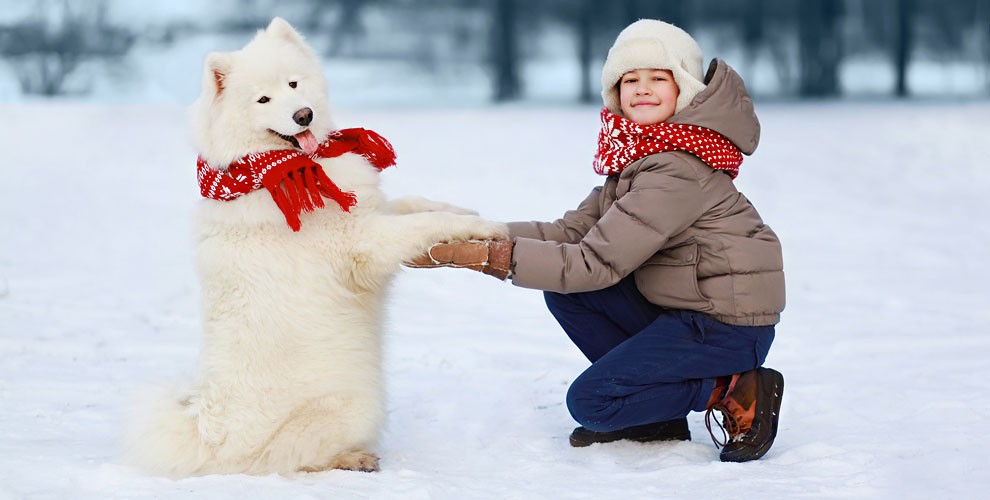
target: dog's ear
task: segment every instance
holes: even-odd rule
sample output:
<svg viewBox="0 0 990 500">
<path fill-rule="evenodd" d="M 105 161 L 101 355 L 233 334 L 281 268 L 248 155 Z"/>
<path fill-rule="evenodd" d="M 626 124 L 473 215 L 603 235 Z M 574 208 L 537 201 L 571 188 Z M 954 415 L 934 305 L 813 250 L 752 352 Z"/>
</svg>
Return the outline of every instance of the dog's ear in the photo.
<svg viewBox="0 0 990 500">
<path fill-rule="evenodd" d="M 280 17 L 274 17 L 268 26 L 265 31 L 270 34 L 286 40 L 299 46 L 306 47 L 306 45 L 302 37 L 287 21 Z"/>
<path fill-rule="evenodd" d="M 232 60 L 231 53 L 212 52 L 207 55 L 204 67 L 203 84 L 204 93 L 210 92 L 215 96 L 219 96 L 225 89 L 225 80 L 230 71 Z"/>
</svg>

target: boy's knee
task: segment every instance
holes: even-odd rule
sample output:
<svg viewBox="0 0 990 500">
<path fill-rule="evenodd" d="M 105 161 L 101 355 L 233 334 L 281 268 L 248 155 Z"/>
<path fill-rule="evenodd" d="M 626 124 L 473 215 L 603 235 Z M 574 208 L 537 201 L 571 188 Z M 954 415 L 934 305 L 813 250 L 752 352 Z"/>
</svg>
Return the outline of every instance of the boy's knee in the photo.
<svg viewBox="0 0 990 500">
<path fill-rule="evenodd" d="M 587 427 L 589 413 L 584 394 L 582 390 L 578 388 L 576 380 L 568 390 L 565 400 L 567 408 L 573 419 L 581 425 Z"/>
<path fill-rule="evenodd" d="M 612 430 L 605 420 L 609 409 L 609 398 L 600 395 L 600 391 L 591 390 L 580 376 L 569 388 L 565 400 L 567 408 L 574 420 L 587 429 L 598 432 L 604 432 Z"/>
</svg>

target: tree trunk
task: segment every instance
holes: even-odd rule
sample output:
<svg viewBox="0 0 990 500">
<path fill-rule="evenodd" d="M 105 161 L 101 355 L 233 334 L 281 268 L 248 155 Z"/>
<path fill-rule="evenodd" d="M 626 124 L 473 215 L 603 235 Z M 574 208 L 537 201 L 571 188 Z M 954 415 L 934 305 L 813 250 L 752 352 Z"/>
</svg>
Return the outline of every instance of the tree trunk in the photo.
<svg viewBox="0 0 990 500">
<path fill-rule="evenodd" d="M 986 29 L 985 34 L 984 57 L 984 61 L 986 65 L 987 80 L 988 86 L 988 93 L 990 93 L 990 1 L 984 1 L 981 5 L 983 9 L 983 15 Z"/>
<path fill-rule="evenodd" d="M 579 66 L 580 91 L 579 100 L 583 103 L 593 103 L 595 96 L 593 90 L 591 70 L 594 15 L 594 0 L 583 0 L 578 11 L 577 35 Z"/>
<path fill-rule="evenodd" d="M 897 44 L 894 51 L 894 61 L 896 73 L 896 81 L 895 96 L 900 97 L 907 97 L 909 93 L 907 86 L 907 72 L 911 56 L 913 37 L 913 24 L 915 5 L 914 0 L 899 0 L 897 4 Z"/>
<path fill-rule="evenodd" d="M 518 68 L 519 64 L 518 59 L 516 23 L 517 7 L 515 0 L 494 0 L 494 25 L 491 30 L 492 38 L 492 57 L 494 73 L 494 101 L 503 102 L 519 98 L 521 88 Z"/>
<path fill-rule="evenodd" d="M 754 69 L 760 50 L 764 44 L 765 36 L 765 25 L 766 13 L 764 7 L 764 0 L 748 0 L 744 6 L 744 12 L 739 18 L 742 23 L 742 43 L 744 50 L 743 58 L 744 62 L 743 73 L 747 80 L 755 73 Z"/>
<path fill-rule="evenodd" d="M 841 48 L 838 29 L 838 22 L 841 16 L 841 5 L 838 0 L 803 0 L 798 13 L 800 57 L 799 95 L 806 97 L 829 97 L 839 95 L 838 71 L 841 60 Z"/>
</svg>

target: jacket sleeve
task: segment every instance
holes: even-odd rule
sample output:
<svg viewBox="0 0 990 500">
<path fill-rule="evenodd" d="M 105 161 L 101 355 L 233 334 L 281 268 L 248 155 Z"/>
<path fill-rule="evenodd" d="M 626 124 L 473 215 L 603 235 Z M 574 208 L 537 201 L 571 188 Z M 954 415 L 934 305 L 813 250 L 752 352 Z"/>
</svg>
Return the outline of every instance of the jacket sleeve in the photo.
<svg viewBox="0 0 990 500">
<path fill-rule="evenodd" d="M 583 200 L 575 210 L 567 211 L 563 217 L 554 222 L 512 222 L 508 223 L 510 239 L 523 238 L 545 241 L 551 241 L 573 243 L 578 242 L 600 218 L 600 201 L 602 186 L 593 189 L 591 193 Z"/>
<path fill-rule="evenodd" d="M 676 156 L 662 154 L 649 157 L 636 169 L 628 191 L 620 197 L 578 242 L 541 241 L 529 238 L 516 238 L 514 246 L 512 280 L 518 286 L 562 293 L 568 293 L 598 290 L 615 284 L 631 273 L 662 248 L 667 240 L 690 227 L 703 213 L 701 186 L 692 168 Z"/>
</svg>

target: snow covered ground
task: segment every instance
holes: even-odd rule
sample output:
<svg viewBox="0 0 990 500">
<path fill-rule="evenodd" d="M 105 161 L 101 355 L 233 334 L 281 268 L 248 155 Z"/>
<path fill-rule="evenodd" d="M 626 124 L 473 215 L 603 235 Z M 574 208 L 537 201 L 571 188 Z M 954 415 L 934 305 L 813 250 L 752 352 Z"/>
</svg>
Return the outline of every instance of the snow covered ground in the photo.
<svg viewBox="0 0 990 500">
<path fill-rule="evenodd" d="M 568 385 L 587 365 L 545 310 L 540 293 L 514 287 L 466 270 L 405 270 L 394 287 L 387 330 L 388 423 L 381 440 L 382 471 L 374 474 L 334 471 L 299 477 L 212 476 L 176 481 L 144 476 L 116 463 L 121 424 L 133 392 L 153 382 L 194 374 L 199 338 L 197 285 L 193 274 L 190 217 L 198 195 L 184 111 L 172 106 L 37 104 L 0 104 L 0 483 L 0 499 L 208 498 L 383 499 L 896 498 L 971 498 L 990 487 L 983 448 L 990 407 L 981 395 L 990 376 L 989 225 L 985 217 L 990 168 L 985 148 L 990 132 L 990 103 L 772 104 L 758 107 L 764 124 L 763 145 L 744 165 L 737 183 L 783 240 L 789 302 L 767 364 L 783 372 L 787 381 L 778 440 L 764 460 L 743 464 L 720 464 L 698 413 L 689 417 L 695 441 L 671 444 L 620 443 L 574 450 L 566 441 L 573 424 L 562 401 Z M 476 208 L 492 220 L 553 219 L 576 205 L 599 179 L 590 168 L 597 125 L 596 108 L 517 108 L 340 112 L 339 125 L 372 127 L 394 141 L 401 165 L 382 174 L 390 195 L 419 194 Z"/>
</svg>

